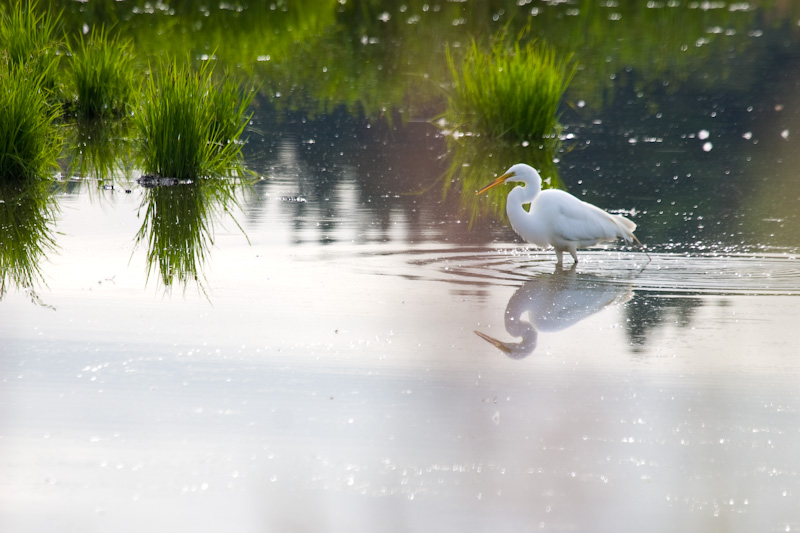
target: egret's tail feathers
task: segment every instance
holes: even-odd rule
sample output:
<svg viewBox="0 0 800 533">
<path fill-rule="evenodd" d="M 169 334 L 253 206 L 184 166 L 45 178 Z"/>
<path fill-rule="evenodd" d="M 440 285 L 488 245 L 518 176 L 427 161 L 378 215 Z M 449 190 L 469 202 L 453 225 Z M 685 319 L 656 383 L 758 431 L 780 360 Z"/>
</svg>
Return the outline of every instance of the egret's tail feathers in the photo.
<svg viewBox="0 0 800 533">
<path fill-rule="evenodd" d="M 644 245 L 641 242 L 633 233 L 637 226 L 635 223 L 624 217 L 619 215 L 613 215 L 612 218 L 620 232 L 620 236 L 628 243 L 635 242 L 639 248 L 646 256 L 648 260 L 648 265 L 652 260 L 652 259 L 647 252 Z"/>
<path fill-rule="evenodd" d="M 619 235 L 628 243 L 632 242 L 636 238 L 633 234 L 637 226 L 634 222 L 622 216 L 618 215 L 612 215 L 612 219 L 614 223 L 617 227 L 619 231 Z"/>
</svg>

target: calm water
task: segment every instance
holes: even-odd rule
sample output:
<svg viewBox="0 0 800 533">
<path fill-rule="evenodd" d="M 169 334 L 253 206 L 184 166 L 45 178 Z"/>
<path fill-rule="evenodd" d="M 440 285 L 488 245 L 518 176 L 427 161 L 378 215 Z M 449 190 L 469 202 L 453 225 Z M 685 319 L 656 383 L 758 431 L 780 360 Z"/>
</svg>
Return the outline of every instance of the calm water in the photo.
<svg viewBox="0 0 800 533">
<path fill-rule="evenodd" d="M 150 190 L 121 175 L 108 190 L 93 180 L 61 178 L 48 194 L 57 213 L 50 230 L 57 248 L 37 258 L 44 281 L 31 288 L 9 286 L 0 304 L 0 530 L 12 532 L 63 532 L 284 531 L 792 531 L 800 528 L 800 272 L 798 62 L 797 16 L 725 3 L 724 8 L 699 10 L 702 36 L 740 38 L 721 47 L 728 76 L 712 83 L 691 63 L 713 60 L 701 55 L 664 71 L 624 67 L 631 59 L 623 42 L 608 61 L 616 73 L 592 100 L 579 76 L 563 116 L 564 142 L 554 167 L 569 191 L 609 209 L 631 214 L 654 260 L 619 245 L 582 252 L 577 268 L 556 269 L 553 252 L 525 248 L 501 217 L 478 216 L 469 187 L 447 172 L 455 160 L 486 164 L 484 145 L 454 145 L 421 115 L 389 124 L 335 110 L 307 119 L 291 113 L 274 123 L 274 109 L 262 101 L 256 111 L 245 157 L 260 179 L 229 189 L 200 184 Z M 197 223 L 202 229 L 183 239 L 165 219 L 148 219 L 148 207 L 170 205 L 178 224 Z M 484 182 L 517 161 L 501 159 L 487 166 Z M 658 76 L 684 82 L 663 92 L 649 85 Z"/>
</svg>

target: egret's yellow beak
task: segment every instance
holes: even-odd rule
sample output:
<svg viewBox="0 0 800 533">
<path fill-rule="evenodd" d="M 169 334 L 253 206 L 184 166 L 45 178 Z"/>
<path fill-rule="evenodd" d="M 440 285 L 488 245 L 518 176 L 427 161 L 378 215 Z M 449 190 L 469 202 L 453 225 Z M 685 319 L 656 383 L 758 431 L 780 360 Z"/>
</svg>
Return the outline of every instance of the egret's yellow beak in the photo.
<svg viewBox="0 0 800 533">
<path fill-rule="evenodd" d="M 508 179 L 515 176 L 515 172 L 510 172 L 500 176 L 488 185 L 483 188 L 476 193 L 477 196 L 495 187 L 504 183 Z"/>
</svg>

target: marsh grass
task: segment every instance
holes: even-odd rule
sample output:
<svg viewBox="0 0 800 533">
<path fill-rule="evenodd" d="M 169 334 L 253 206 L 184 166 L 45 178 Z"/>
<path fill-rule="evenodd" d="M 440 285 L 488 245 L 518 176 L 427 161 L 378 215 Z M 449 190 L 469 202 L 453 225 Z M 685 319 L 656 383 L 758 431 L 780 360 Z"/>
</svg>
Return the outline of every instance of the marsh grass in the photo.
<svg viewBox="0 0 800 533">
<path fill-rule="evenodd" d="M 58 109 L 49 103 L 41 86 L 41 76 L 35 76 L 26 66 L 0 65 L 0 181 L 23 180 L 46 177 L 52 174 L 58 167 L 57 162 L 63 143 L 63 138 L 55 122 L 60 113 Z"/>
<path fill-rule="evenodd" d="M 482 49 L 474 39 L 461 60 L 457 60 L 451 49 L 447 48 L 446 57 L 453 84 L 448 100 L 448 108 L 444 115 L 447 122 L 456 127 L 500 139 L 537 141 L 556 134 L 558 105 L 576 71 L 576 65 L 569 56 L 561 59 L 554 49 L 543 42 L 537 41 L 529 42 L 523 45 L 520 36 L 509 46 L 506 39 L 499 39 L 487 50 Z"/>
<path fill-rule="evenodd" d="M 132 49 L 132 41 L 110 36 L 105 28 L 92 28 L 87 38 L 83 34 L 75 45 L 67 45 L 70 53 L 69 69 L 70 87 L 74 99 L 71 106 L 77 115 L 84 118 L 95 118 L 105 116 L 119 116 L 124 114 L 135 93 L 135 82 L 134 57 Z"/>
<path fill-rule="evenodd" d="M 0 301 L 9 288 L 26 289 L 34 303 L 41 303 L 33 288 L 44 281 L 40 266 L 47 254 L 56 249 L 53 227 L 55 219 L 55 201 L 48 188 L 49 184 L 43 180 L 11 183 L 0 181 Z"/>
<path fill-rule="evenodd" d="M 195 179 L 199 177 L 219 177 L 245 174 L 239 139 L 251 116 L 246 114 L 255 92 L 243 92 L 237 83 L 227 77 L 216 83 L 213 78 L 213 67 L 207 61 L 195 72 L 187 64 L 179 65 L 173 63 L 161 67 L 159 75 L 147 79 L 141 109 L 134 115 L 141 139 L 140 150 L 143 170 L 148 174 L 179 179 Z"/>
<path fill-rule="evenodd" d="M 59 50 L 63 43 L 60 37 L 60 27 L 61 13 L 54 13 L 50 10 L 40 10 L 37 1 L 27 1 L 13 2 L 13 6 L 0 6 L 0 48 L 4 62 L 11 68 L 24 68 L 39 84 L 53 102 L 61 98 L 58 74 L 58 67 L 60 60 Z"/>
<path fill-rule="evenodd" d="M 195 281 L 205 293 L 202 272 L 214 240 L 214 221 L 224 213 L 230 214 L 233 207 L 238 205 L 235 195 L 237 185 L 236 180 L 198 180 L 190 183 L 176 186 L 148 188 L 140 210 L 144 209 L 143 223 L 136 236 L 136 246 L 147 242 L 147 275 L 148 281 L 155 270 L 162 285 L 168 290 L 177 283 L 185 289 L 190 281 Z"/>
</svg>

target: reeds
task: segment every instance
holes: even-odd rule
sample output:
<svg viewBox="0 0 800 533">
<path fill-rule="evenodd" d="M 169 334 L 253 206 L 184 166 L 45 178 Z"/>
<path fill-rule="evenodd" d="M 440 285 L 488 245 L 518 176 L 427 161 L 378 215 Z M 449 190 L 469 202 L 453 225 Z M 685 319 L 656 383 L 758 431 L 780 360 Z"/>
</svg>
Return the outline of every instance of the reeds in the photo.
<svg viewBox="0 0 800 533">
<path fill-rule="evenodd" d="M 150 77 L 146 83 L 142 106 L 134 116 L 141 140 L 140 152 L 145 173 L 169 178 L 190 179 L 201 177 L 241 175 L 245 172 L 239 139 L 250 118 L 246 113 L 254 95 L 252 92 L 243 94 L 238 84 L 228 78 L 216 83 L 212 78 L 213 68 L 206 62 L 195 72 L 186 64 L 172 63 L 161 67 L 158 77 Z"/>
<path fill-rule="evenodd" d="M 0 8 L 0 181 L 19 181 L 48 176 L 57 166 L 57 160 L 63 140 L 54 122 L 60 114 L 60 110 L 55 106 L 57 81 L 58 49 L 60 42 L 56 37 L 60 16 L 38 10 L 37 3 L 28 1 Z"/>
<path fill-rule="evenodd" d="M 0 65 L 0 181 L 23 180 L 46 177 L 52 174 L 57 167 L 57 158 L 64 140 L 54 122 L 59 115 L 59 110 L 47 101 L 46 92 L 41 89 L 42 77 L 34 75 L 26 66 Z"/>
<path fill-rule="evenodd" d="M 51 50 L 58 40 L 56 36 L 61 14 L 53 15 L 50 11 L 38 12 L 38 1 L 24 1 L 22 2 L 15 2 L 13 7 L 4 6 L 0 7 L 0 45 L 8 54 L 9 60 L 15 64 L 26 64 L 32 59 Z"/>
<path fill-rule="evenodd" d="M 48 98 L 54 100 L 60 95 L 56 95 L 59 85 L 57 72 L 60 56 L 58 52 L 62 42 L 58 34 L 61 15 L 48 11 L 43 11 L 38 8 L 38 1 L 30 1 L 12 2 L 13 6 L 0 6 L 0 48 L 3 60 L 11 68 L 26 68 L 32 78 L 37 79 L 42 89 L 48 92 Z"/>
<path fill-rule="evenodd" d="M 482 49 L 474 39 L 460 63 L 448 47 L 446 57 L 452 77 L 453 89 L 449 96 L 448 109 L 444 117 L 452 125 L 494 138 L 536 141 L 555 134 L 557 123 L 557 112 L 560 100 L 577 70 L 571 57 L 559 58 L 554 49 L 543 42 L 535 41 L 522 45 L 519 38 L 509 47 L 504 40 L 496 41 L 489 51 Z"/>
<path fill-rule="evenodd" d="M 87 38 L 82 34 L 77 44 L 68 46 L 71 55 L 69 75 L 74 96 L 73 106 L 77 115 L 83 118 L 94 118 L 104 116 L 119 116 L 124 114 L 133 97 L 135 84 L 133 66 L 134 60 L 131 41 L 109 36 L 107 30 L 103 27 L 92 29 Z"/>
</svg>

